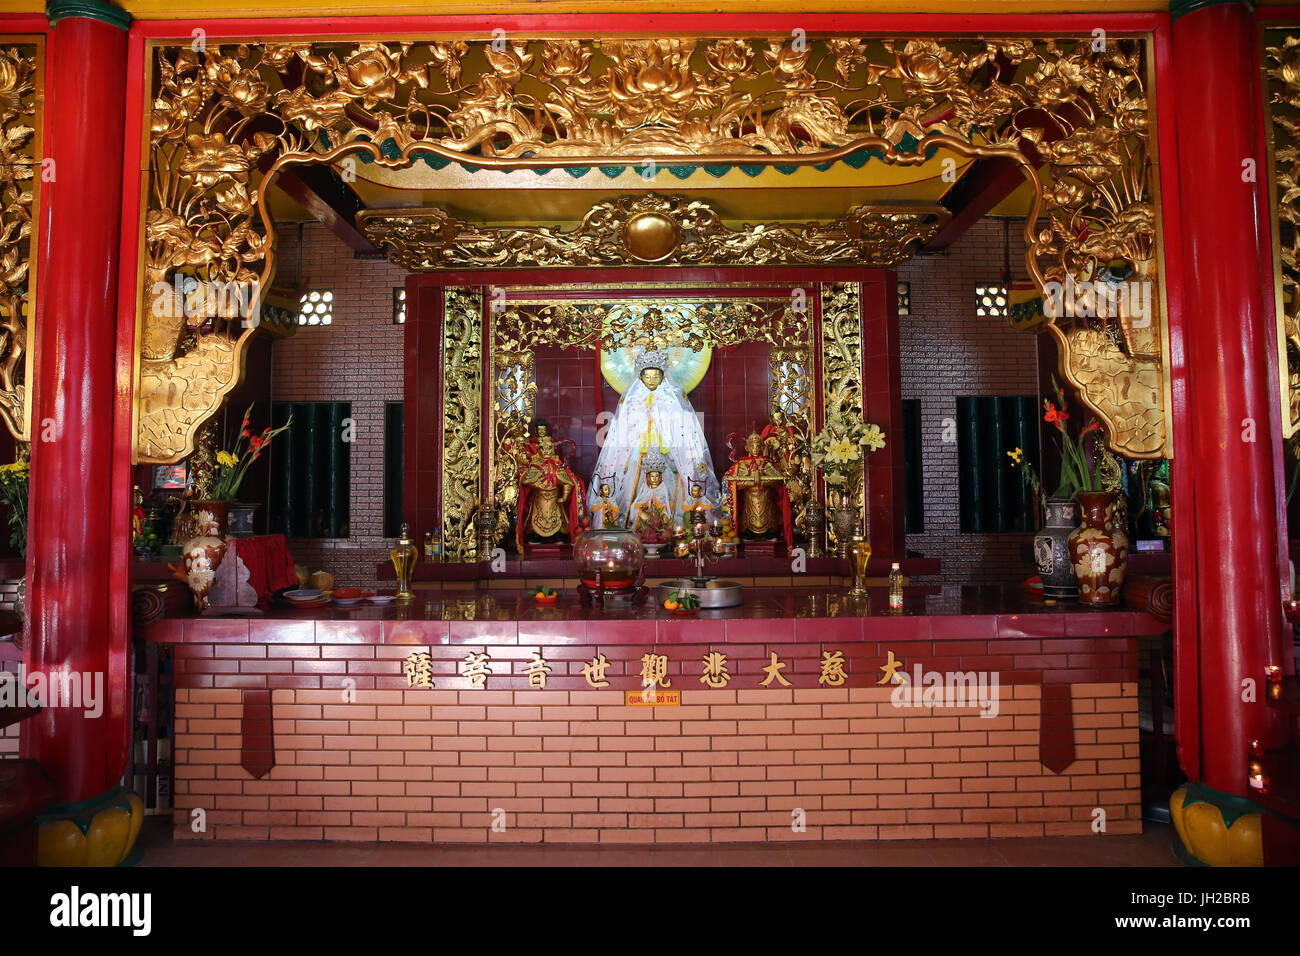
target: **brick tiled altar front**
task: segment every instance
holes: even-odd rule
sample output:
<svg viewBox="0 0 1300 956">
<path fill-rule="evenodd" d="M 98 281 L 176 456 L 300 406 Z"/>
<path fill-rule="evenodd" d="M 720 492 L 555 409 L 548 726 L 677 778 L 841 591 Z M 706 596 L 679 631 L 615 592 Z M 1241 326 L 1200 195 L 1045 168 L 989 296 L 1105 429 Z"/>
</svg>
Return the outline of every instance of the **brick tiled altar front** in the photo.
<svg viewBox="0 0 1300 956">
<path fill-rule="evenodd" d="M 1136 635 L 1163 628 L 1146 614 L 1041 608 L 972 615 L 970 602 L 931 597 L 901 618 L 846 604 L 841 594 L 754 592 L 744 606 L 706 619 L 668 619 L 657 609 L 597 612 L 574 605 L 543 611 L 512 595 L 396 610 L 286 612 L 277 620 L 160 620 L 145 631 L 145 639 L 176 644 L 175 835 L 187 839 L 399 840 L 421 842 L 681 842 L 1015 836 L 1078 834 L 1140 831 Z M 905 671 L 997 673 L 987 717 L 972 706 L 896 707 L 885 673 L 891 656 Z M 629 705 L 625 692 L 640 690 L 645 655 L 666 656 L 668 686 L 681 694 L 679 706 Z M 430 654 L 433 688 L 410 687 L 404 662 L 420 652 Z M 710 690 L 701 680 L 709 653 L 725 654 L 726 685 Z M 467 657 L 486 653 L 490 673 L 482 690 L 460 673 Z M 609 686 L 593 690 L 582 668 L 603 655 Z M 526 671 L 537 657 L 548 667 L 545 689 L 532 687 Z M 489 620 L 442 620 L 473 607 Z M 205 827 L 195 833 L 193 808 L 205 810 Z M 764 686 L 774 655 L 784 667 Z"/>
</svg>

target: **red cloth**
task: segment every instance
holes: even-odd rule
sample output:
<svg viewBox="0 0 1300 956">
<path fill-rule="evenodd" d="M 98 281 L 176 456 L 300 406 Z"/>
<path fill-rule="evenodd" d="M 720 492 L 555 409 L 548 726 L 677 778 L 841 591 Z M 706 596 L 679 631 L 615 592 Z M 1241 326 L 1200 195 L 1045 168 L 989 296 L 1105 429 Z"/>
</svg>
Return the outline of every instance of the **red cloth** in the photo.
<svg viewBox="0 0 1300 956">
<path fill-rule="evenodd" d="M 238 559 L 243 561 L 249 572 L 249 583 L 257 593 L 259 607 L 268 606 L 275 592 L 281 589 L 298 586 L 299 579 L 283 533 L 263 536 L 232 538 Z"/>
</svg>

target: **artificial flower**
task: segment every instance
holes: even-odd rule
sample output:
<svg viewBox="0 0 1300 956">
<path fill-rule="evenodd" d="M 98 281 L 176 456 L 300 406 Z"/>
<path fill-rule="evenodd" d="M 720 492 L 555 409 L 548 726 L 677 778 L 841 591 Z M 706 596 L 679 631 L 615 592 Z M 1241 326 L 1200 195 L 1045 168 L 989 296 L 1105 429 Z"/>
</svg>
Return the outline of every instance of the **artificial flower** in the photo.
<svg viewBox="0 0 1300 956">
<path fill-rule="evenodd" d="M 885 446 L 885 438 L 879 426 L 873 424 L 866 427 L 865 431 L 859 443 L 872 451 L 879 450 Z"/>
<path fill-rule="evenodd" d="M 857 454 L 857 449 L 848 439 L 839 439 L 831 442 L 827 450 L 827 460 L 836 463 L 845 463 L 856 460 Z"/>
<path fill-rule="evenodd" d="M 219 450 L 216 456 L 218 464 L 227 468 L 232 468 L 238 463 L 238 459 L 233 453 L 223 450 Z"/>
<path fill-rule="evenodd" d="M 1018 447 L 1011 451 L 1007 452 L 1008 456 L 1012 458 L 1013 462 L 1017 465 L 1021 463 L 1023 452 L 1023 448 Z"/>
</svg>

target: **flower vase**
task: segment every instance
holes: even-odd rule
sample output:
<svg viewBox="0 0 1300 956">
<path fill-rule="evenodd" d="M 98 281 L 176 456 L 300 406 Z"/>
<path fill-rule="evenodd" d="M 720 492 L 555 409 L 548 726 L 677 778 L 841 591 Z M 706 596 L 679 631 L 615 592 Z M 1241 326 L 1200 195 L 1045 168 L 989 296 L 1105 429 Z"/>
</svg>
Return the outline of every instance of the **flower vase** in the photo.
<svg viewBox="0 0 1300 956">
<path fill-rule="evenodd" d="M 181 555 L 184 569 L 184 579 L 194 598 L 196 610 L 203 612 L 209 605 L 208 596 L 215 581 L 216 573 L 226 554 L 227 548 L 225 539 L 228 525 L 229 502 L 219 501 L 196 501 L 191 504 L 198 535 L 184 544 Z"/>
<path fill-rule="evenodd" d="M 1034 557 L 1043 586 L 1044 597 L 1056 599 L 1076 599 L 1080 595 L 1068 549 L 1068 540 L 1076 525 L 1076 502 L 1071 498 L 1048 498 L 1044 525 L 1033 541 Z"/>
<path fill-rule="evenodd" d="M 1089 492 L 1076 495 L 1082 511 L 1083 522 L 1068 536 L 1068 552 L 1079 589 L 1081 603 L 1097 605 L 1113 605 L 1118 603 L 1127 565 L 1129 539 L 1123 530 L 1108 524 L 1107 511 L 1114 495 L 1107 492 Z"/>
<path fill-rule="evenodd" d="M 846 491 L 840 491 L 839 505 L 831 510 L 831 522 L 835 533 L 836 545 L 836 555 L 841 558 L 849 558 L 849 546 L 852 538 L 858 527 L 859 516 L 857 508 L 852 495 Z"/>
</svg>

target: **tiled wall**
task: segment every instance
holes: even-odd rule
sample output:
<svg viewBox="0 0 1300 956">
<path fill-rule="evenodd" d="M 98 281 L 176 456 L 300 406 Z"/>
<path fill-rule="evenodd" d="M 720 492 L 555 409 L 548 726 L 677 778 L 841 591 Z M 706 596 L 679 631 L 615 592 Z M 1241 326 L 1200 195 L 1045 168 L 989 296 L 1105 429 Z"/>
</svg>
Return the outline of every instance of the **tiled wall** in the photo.
<svg viewBox="0 0 1300 956">
<path fill-rule="evenodd" d="M 982 221 L 946 253 L 915 259 L 899 268 L 899 279 L 911 282 L 912 314 L 900 320 L 903 397 L 922 400 L 926 533 L 907 537 L 908 548 L 943 559 L 945 584 L 1016 581 L 1030 572 L 1024 553 L 1028 535 L 960 535 L 957 527 L 957 441 L 943 441 L 945 419 L 956 419 L 956 396 L 979 394 L 1033 394 L 1037 389 L 1037 363 L 1033 335 L 1011 332 L 1002 319 L 974 319 L 974 284 L 1001 277 L 1003 234 L 1000 222 Z M 352 451 L 351 538 L 337 541 L 296 541 L 291 544 L 298 562 L 333 572 L 341 584 L 375 584 L 375 564 L 386 559 L 390 543 L 382 537 L 383 403 L 402 400 L 402 327 L 391 323 L 392 288 L 403 282 L 404 272 L 383 260 L 359 260 L 321 225 L 305 226 L 301 269 L 304 277 L 335 292 L 333 325 L 306 329 L 274 345 L 273 397 L 278 400 L 350 401 L 358 428 Z M 764 404 L 766 359 L 740 351 L 717 358 L 717 374 L 743 383 L 741 390 L 709 380 L 693 397 L 696 409 L 717 422 L 720 433 L 747 428 L 756 415 L 749 405 Z M 579 442 L 579 470 L 595 465 L 594 427 L 573 425 L 571 390 L 543 385 L 538 393 L 538 413 Z M 576 387 L 590 386 L 595 363 L 559 352 L 553 357 L 576 375 Z M 296 229 L 286 228 L 280 240 L 280 263 L 297 263 Z M 1012 225 L 1012 267 L 1023 273 L 1020 224 Z M 716 466 L 725 467 L 726 451 L 714 448 Z M 611 410 L 617 395 L 605 388 L 605 406 Z M 414 528 L 417 539 L 430 529 Z"/>
<path fill-rule="evenodd" d="M 420 842 L 683 842 L 1082 835 L 1092 833 L 1097 807 L 1105 810 L 1105 834 L 1141 830 L 1135 637 L 1072 638 L 960 639 L 958 634 L 1000 630 L 955 618 L 941 623 L 952 640 L 796 642 L 789 621 L 736 621 L 738 644 L 662 643 L 685 626 L 666 621 L 658 644 L 625 646 L 606 623 L 610 643 L 565 643 L 562 634 L 527 633 L 520 623 L 517 644 L 502 643 L 505 625 L 464 624 L 428 622 L 333 622 L 321 643 L 312 643 L 312 623 L 258 622 L 257 634 L 233 622 L 177 645 L 176 838 L 404 840 Z M 1000 670 L 996 716 L 981 716 L 977 707 L 899 708 L 878 681 L 880 663 L 891 650 L 909 668 Z M 629 706 L 624 692 L 639 685 L 639 659 L 648 651 L 669 657 L 668 676 L 680 707 Z M 257 779 L 243 767 L 251 740 L 267 741 L 264 711 L 250 728 L 241 695 L 270 693 L 274 767 Z M 1072 720 L 1073 761 L 1059 774 L 1043 765 L 1049 694 Z M 408 688 L 402 661 L 417 650 L 432 654 L 434 688 Z M 731 680 L 725 690 L 701 687 L 701 660 L 724 646 Z M 470 652 L 488 654 L 492 673 L 485 689 L 472 689 L 459 664 Z M 818 687 L 819 664 L 831 650 L 842 652 L 848 679 L 841 687 Z M 611 661 L 606 689 L 589 690 L 580 668 L 598 654 Z M 523 668 L 537 652 L 551 669 L 546 689 L 529 689 Z M 793 687 L 759 685 L 773 650 L 779 654 Z M 828 641 L 858 622 L 813 622 Z M 207 830 L 192 830 L 193 808 L 205 809 Z M 774 644 L 753 639 L 756 626 L 772 630 Z M 806 830 L 792 829 L 799 808 Z M 1072 684 L 1048 683 L 1064 672 Z"/>
<path fill-rule="evenodd" d="M 240 690 L 178 690 L 176 838 L 477 842 L 708 842 L 1088 835 L 1096 806 L 1106 810 L 1107 833 L 1140 833 L 1136 708 L 1132 685 L 1100 684 L 1077 688 L 1074 702 L 1079 758 L 1063 775 L 1052 774 L 1038 760 L 1039 687 L 1004 688 L 1000 716 L 986 720 L 972 710 L 936 711 L 916 717 L 899 717 L 886 689 L 754 690 L 687 690 L 680 708 L 625 707 L 616 693 L 597 691 L 358 690 L 354 703 L 342 703 L 338 691 L 282 690 L 273 693 L 277 767 L 255 780 L 239 764 L 239 750 L 222 742 L 239 739 Z M 198 834 L 191 829 L 192 807 L 205 807 L 208 829 Z M 799 808 L 806 830 L 793 828 Z"/>
<path fill-rule="evenodd" d="M 962 534 L 959 530 L 958 490 L 957 397 L 975 395 L 1035 395 L 1038 389 L 1036 336 L 1010 330 L 1006 318 L 977 318 L 974 313 L 974 289 L 977 284 L 999 283 L 1003 272 L 1004 233 L 1002 221 L 982 220 L 944 253 L 915 258 L 898 268 L 899 280 L 911 283 L 911 315 L 900 317 L 902 398 L 921 400 L 925 532 L 906 536 L 907 548 L 943 560 L 943 583 L 1016 583 L 1035 572 L 1026 552 L 1033 534 Z M 1022 222 L 1010 223 L 1010 259 L 1013 277 L 1025 275 Z M 945 436 L 946 423 L 953 423 Z"/>
</svg>

